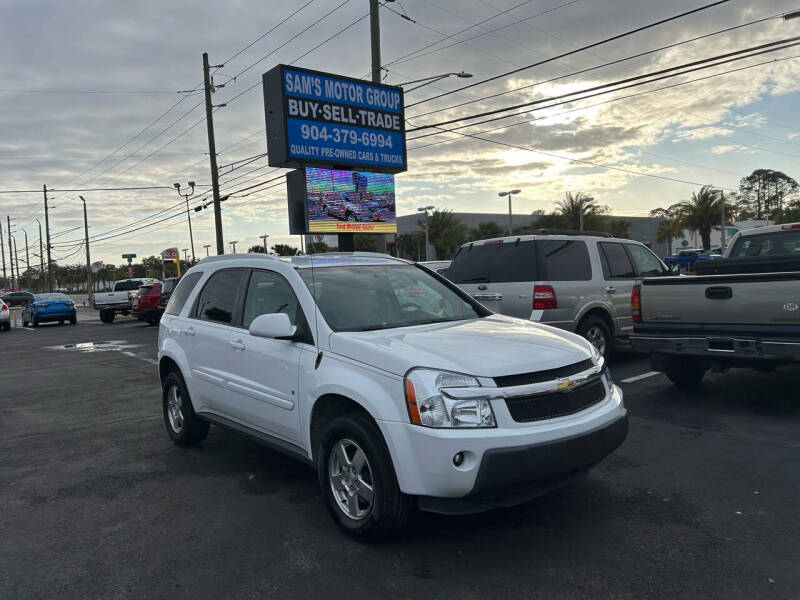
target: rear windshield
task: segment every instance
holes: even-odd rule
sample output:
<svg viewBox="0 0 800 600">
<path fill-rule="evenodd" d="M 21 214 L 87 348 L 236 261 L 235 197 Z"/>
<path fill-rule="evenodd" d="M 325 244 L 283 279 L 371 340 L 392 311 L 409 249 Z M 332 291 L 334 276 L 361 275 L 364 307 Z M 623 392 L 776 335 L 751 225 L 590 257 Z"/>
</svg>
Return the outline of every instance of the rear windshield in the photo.
<svg viewBox="0 0 800 600">
<path fill-rule="evenodd" d="M 773 256 L 800 256 L 800 229 L 782 231 L 775 231 L 763 234 L 740 236 L 737 240 L 729 256 L 734 257 Z"/>
<path fill-rule="evenodd" d="M 518 282 L 523 281 L 537 281 L 536 259 L 533 241 L 516 241 L 464 246 L 460 249 L 447 271 L 447 278 L 457 284 Z"/>
<path fill-rule="evenodd" d="M 141 286 L 138 290 L 138 294 L 141 296 L 150 294 L 152 292 L 153 288 L 152 286 Z"/>
<path fill-rule="evenodd" d="M 135 281 L 122 281 L 116 283 L 114 287 L 114 291 L 132 291 L 137 290 L 141 286 L 141 282 Z"/>
<path fill-rule="evenodd" d="M 65 294 L 61 293 L 42 293 L 34 296 L 34 301 L 57 300 L 67 300 L 69 299 Z"/>
<path fill-rule="evenodd" d="M 167 279 L 164 283 L 162 287 L 162 293 L 169 294 L 173 291 L 178 281 L 177 279 Z"/>
</svg>

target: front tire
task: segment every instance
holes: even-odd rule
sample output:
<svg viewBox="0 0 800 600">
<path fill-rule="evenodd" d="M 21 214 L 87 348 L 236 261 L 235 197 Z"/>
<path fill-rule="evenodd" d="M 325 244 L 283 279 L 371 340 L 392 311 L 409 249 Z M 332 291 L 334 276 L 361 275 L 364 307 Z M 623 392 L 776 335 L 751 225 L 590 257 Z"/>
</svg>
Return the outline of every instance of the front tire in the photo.
<svg viewBox="0 0 800 600">
<path fill-rule="evenodd" d="M 194 411 L 188 391 L 183 378 L 177 373 L 173 371 L 167 375 L 162 386 L 162 405 L 165 424 L 168 434 L 175 444 L 182 446 L 187 446 L 199 444 L 206 438 L 209 428 L 208 422 L 199 419 Z"/>
<path fill-rule="evenodd" d="M 331 516 L 343 531 L 353 538 L 365 541 L 375 541 L 391 536 L 405 527 L 410 517 L 413 506 L 412 499 L 399 489 L 390 455 L 377 425 L 366 415 L 355 413 L 337 418 L 330 422 L 323 433 L 317 454 L 317 470 L 322 493 Z"/>
</svg>

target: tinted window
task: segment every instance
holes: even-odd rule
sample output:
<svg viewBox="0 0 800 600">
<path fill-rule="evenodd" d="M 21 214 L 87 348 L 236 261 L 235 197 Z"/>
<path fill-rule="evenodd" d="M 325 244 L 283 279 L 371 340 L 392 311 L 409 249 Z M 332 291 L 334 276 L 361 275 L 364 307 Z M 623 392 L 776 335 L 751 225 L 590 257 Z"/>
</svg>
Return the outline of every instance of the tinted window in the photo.
<svg viewBox="0 0 800 600">
<path fill-rule="evenodd" d="M 214 273 L 205 285 L 198 298 L 196 316 L 201 319 L 223 323 L 232 323 L 236 300 L 242 279 L 246 273 L 241 270 L 223 270 Z"/>
<path fill-rule="evenodd" d="M 152 292 L 153 288 L 152 286 L 143 286 L 138 289 L 138 295 L 141 296 L 150 294 Z"/>
<path fill-rule="evenodd" d="M 664 268 L 659 259 L 650 251 L 646 248 L 635 244 L 628 244 L 627 246 L 635 265 L 638 275 L 642 277 L 655 276 L 659 276 L 668 273 Z"/>
<path fill-rule="evenodd" d="M 800 255 L 800 230 L 787 230 L 756 235 L 740 236 L 731 252 L 729 257 L 761 256 Z"/>
<path fill-rule="evenodd" d="M 622 244 L 618 243 L 598 243 L 602 259 L 604 274 L 607 279 L 620 278 L 625 278 L 632 279 L 636 276 L 632 265 Z"/>
<path fill-rule="evenodd" d="M 115 284 L 113 291 L 133 291 L 138 289 L 141 285 L 141 281 L 122 281 Z"/>
<path fill-rule="evenodd" d="M 172 295 L 165 309 L 165 313 L 175 315 L 180 313 L 188 298 L 194 288 L 202 276 L 202 273 L 197 272 L 188 275 L 181 280 Z"/>
<path fill-rule="evenodd" d="M 173 278 L 171 278 L 164 281 L 162 288 L 162 293 L 167 294 L 171 294 L 174 289 L 178 280 Z"/>
<path fill-rule="evenodd" d="M 539 240 L 534 243 L 544 271 L 538 278 L 539 281 L 584 281 L 591 280 L 592 276 L 591 266 L 586 243 L 582 241 L 566 240 L 553 240 L 545 241 Z"/>
<path fill-rule="evenodd" d="M 519 242 L 491 243 L 462 247 L 447 270 L 446 277 L 457 284 L 482 283 L 523 282 L 528 281 L 532 282 L 537 280 L 537 272 L 533 241 Z"/>
<path fill-rule="evenodd" d="M 253 271 L 248 286 L 245 301 L 243 320 L 243 326 L 248 328 L 256 317 L 265 314 L 283 313 L 288 315 L 293 325 L 303 324 L 302 310 L 294 293 L 287 281 L 277 273 L 265 271 Z"/>
</svg>

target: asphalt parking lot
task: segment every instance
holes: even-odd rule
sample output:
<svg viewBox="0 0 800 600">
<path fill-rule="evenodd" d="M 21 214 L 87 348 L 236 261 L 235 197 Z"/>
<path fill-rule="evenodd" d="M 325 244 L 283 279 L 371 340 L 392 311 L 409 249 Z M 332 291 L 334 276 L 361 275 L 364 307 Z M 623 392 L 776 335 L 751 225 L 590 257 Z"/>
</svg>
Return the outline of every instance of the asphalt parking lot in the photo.
<svg viewBox="0 0 800 600">
<path fill-rule="evenodd" d="M 214 427 L 202 447 L 188 450 L 174 446 L 164 430 L 155 362 L 157 329 L 126 318 L 103 326 L 92 311 L 81 310 L 79 325 L 15 329 L 0 339 L 0 598 L 484 598 L 800 598 L 798 495 L 800 488 L 800 368 L 765 374 L 738 370 L 708 377 L 696 393 L 678 392 L 664 376 L 649 374 L 649 361 L 624 350 L 612 360 L 612 373 L 623 388 L 631 417 L 631 432 L 623 446 L 584 480 L 522 506 L 466 517 L 420 514 L 406 537 L 376 545 L 363 545 L 346 538 L 335 528 L 320 499 L 313 471 L 269 449 Z"/>
</svg>

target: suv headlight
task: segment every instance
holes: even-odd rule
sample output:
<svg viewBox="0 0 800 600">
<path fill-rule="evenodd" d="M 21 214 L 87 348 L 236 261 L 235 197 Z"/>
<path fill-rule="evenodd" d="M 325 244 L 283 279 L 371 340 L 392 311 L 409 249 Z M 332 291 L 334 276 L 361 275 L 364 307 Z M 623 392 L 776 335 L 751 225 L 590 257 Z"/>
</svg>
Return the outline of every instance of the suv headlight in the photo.
<svg viewBox="0 0 800 600">
<path fill-rule="evenodd" d="M 605 359 L 600 352 L 594 345 L 590 343 L 591 358 L 594 363 L 602 368 L 605 375 L 607 381 L 609 385 L 613 385 L 613 381 L 611 375 L 610 370 L 606 363 Z"/>
<path fill-rule="evenodd" d="M 497 427 L 489 398 L 450 398 L 443 390 L 455 388 L 468 388 L 481 387 L 477 379 L 471 376 L 451 372 L 425 369 L 413 369 L 406 375 L 404 383 L 406 400 L 411 422 L 423 426 L 438 428 L 482 428 Z"/>
</svg>

